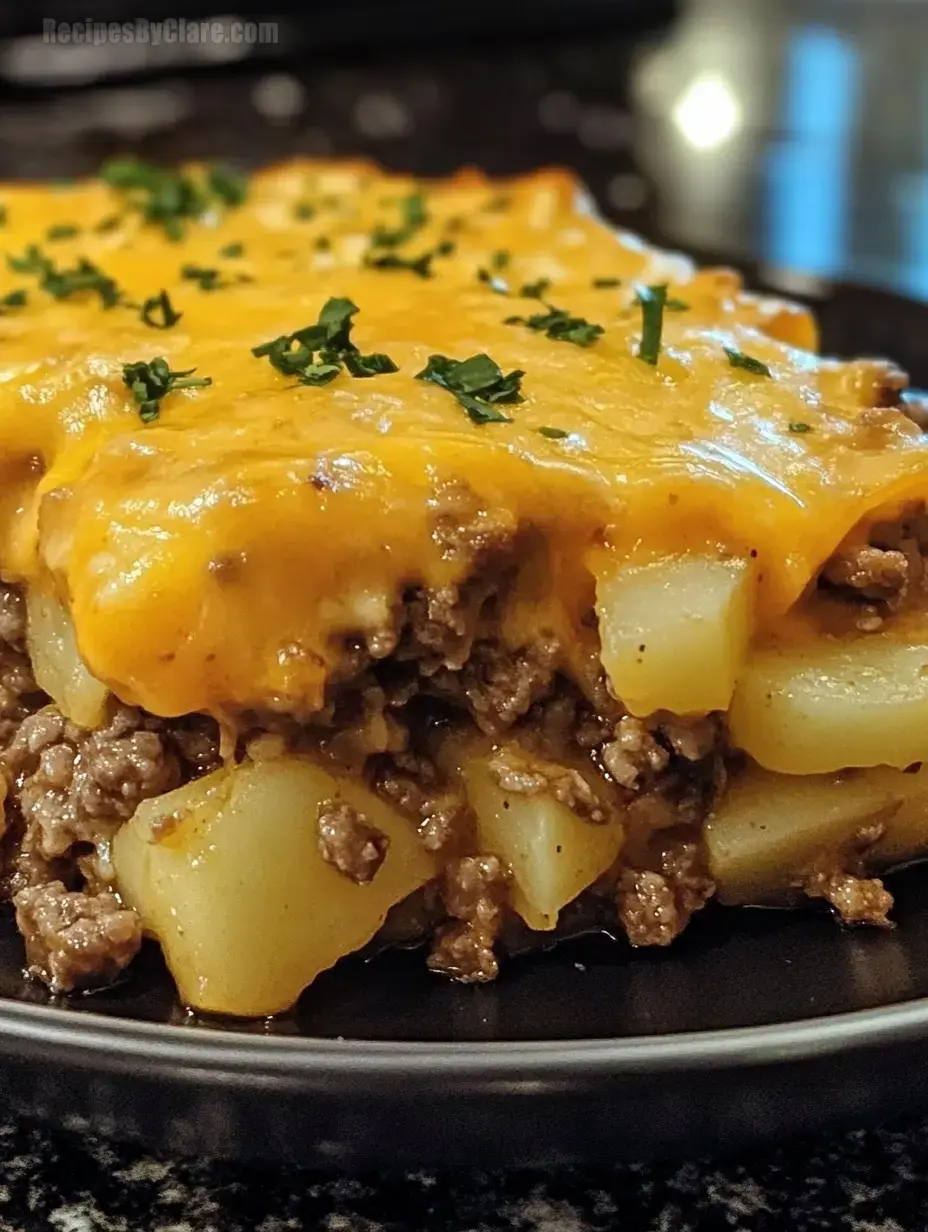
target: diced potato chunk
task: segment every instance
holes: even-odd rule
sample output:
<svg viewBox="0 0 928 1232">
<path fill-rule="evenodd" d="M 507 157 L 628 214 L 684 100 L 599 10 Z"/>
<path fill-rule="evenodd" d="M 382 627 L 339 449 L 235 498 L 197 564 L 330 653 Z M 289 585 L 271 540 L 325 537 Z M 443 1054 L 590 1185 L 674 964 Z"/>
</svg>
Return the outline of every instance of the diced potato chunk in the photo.
<svg viewBox="0 0 928 1232">
<path fill-rule="evenodd" d="M 903 768 L 928 757 L 928 641 L 906 644 L 883 634 L 841 640 L 821 638 L 798 645 L 772 645 L 753 654 L 740 677 L 728 717 L 733 742 L 766 768 L 790 774 L 817 774 L 852 766 L 888 765 Z"/>
<path fill-rule="evenodd" d="M 877 870 L 928 853 L 928 767 L 911 774 L 887 767 L 808 777 L 775 774 L 753 766 L 735 777 L 705 829 L 710 868 L 722 902 L 745 903 L 766 901 L 792 886 L 819 855 L 848 848 L 862 828 L 878 823 L 885 825 L 885 836 L 865 853 L 867 865 Z"/>
<path fill-rule="evenodd" d="M 681 715 L 727 709 L 747 650 L 751 629 L 751 572 L 744 560 L 689 556 L 622 568 L 598 575 L 596 590 L 603 663 L 614 692 L 633 715 L 646 716 L 662 708 Z"/>
<path fill-rule="evenodd" d="M 475 814 L 479 850 L 499 856 L 511 869 L 510 905 L 532 929 L 549 930 L 556 926 L 560 910 L 594 882 L 614 863 L 621 849 L 624 835 L 622 825 L 615 812 L 608 808 L 610 819 L 600 825 L 577 813 L 547 791 L 525 794 L 503 789 L 492 767 L 493 757 L 482 752 L 480 742 L 453 744 L 453 759 L 457 763 L 469 803 Z M 592 772 L 584 778 L 601 797 L 606 784 L 596 784 Z M 545 762 L 541 764 L 554 776 L 569 769 Z"/>
<path fill-rule="evenodd" d="M 288 1009 L 313 979 L 343 956 L 365 945 L 379 929 L 389 909 L 436 875 L 433 859 L 422 848 L 413 824 L 356 782 L 343 779 L 308 757 L 289 756 L 220 770 L 166 795 L 143 803 L 114 840 L 114 858 L 120 892 L 140 913 L 146 930 L 159 939 L 183 1000 L 196 1009 L 233 1015 L 264 1016 Z M 321 801 L 337 798 L 349 803 L 390 838 L 385 860 L 370 882 L 359 885 L 324 860 L 318 846 L 317 815 Z"/>
<path fill-rule="evenodd" d="M 109 689 L 90 674 L 79 653 L 74 627 L 70 616 L 55 594 L 38 587 L 30 587 L 27 594 L 27 642 L 36 681 L 42 690 L 47 693 L 66 716 L 81 727 L 94 728 L 104 721 Z"/>
</svg>

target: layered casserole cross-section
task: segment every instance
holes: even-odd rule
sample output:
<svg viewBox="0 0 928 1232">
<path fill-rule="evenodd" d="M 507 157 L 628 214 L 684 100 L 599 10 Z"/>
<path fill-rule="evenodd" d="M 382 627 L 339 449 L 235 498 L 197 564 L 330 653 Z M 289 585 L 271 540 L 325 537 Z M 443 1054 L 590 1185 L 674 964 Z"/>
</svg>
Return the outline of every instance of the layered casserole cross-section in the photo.
<svg viewBox="0 0 928 1232">
<path fill-rule="evenodd" d="M 814 322 L 803 308 L 747 293 L 730 270 L 704 269 L 603 226 L 568 175 L 552 171 L 498 184 L 472 172 L 422 184 L 363 165 L 293 163 L 243 179 L 215 166 L 169 171 L 125 161 L 78 185 L 0 187 L 0 682 L 3 885 L 25 940 L 30 972 L 61 992 L 113 980 L 150 934 L 160 942 L 183 1001 L 201 1010 L 257 1016 L 286 1010 L 319 972 L 371 942 L 424 940 L 432 969 L 469 981 L 492 979 L 506 950 L 584 921 L 625 932 L 633 945 L 667 945 L 714 894 L 729 903 L 826 899 L 844 919 L 886 925 L 891 898 L 875 875 L 928 849 L 928 617 L 926 603 L 928 448 L 903 375 L 888 362 L 819 359 Z"/>
</svg>

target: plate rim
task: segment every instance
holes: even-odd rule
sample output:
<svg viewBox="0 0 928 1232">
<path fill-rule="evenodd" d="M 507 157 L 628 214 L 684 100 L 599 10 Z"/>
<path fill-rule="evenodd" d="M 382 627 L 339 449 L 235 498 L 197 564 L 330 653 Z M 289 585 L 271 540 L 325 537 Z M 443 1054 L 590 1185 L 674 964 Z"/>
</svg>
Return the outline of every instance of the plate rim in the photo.
<svg viewBox="0 0 928 1232">
<path fill-rule="evenodd" d="M 40 1046 L 45 1060 L 60 1059 L 79 1063 L 90 1054 L 95 1065 L 121 1070 L 129 1059 L 164 1066 L 179 1077 L 184 1072 L 245 1079 L 279 1078 L 359 1080 L 429 1078 L 439 1071 L 444 1079 L 577 1079 L 606 1072 L 615 1075 L 750 1067 L 826 1058 L 858 1048 L 886 1047 L 928 1037 L 928 996 L 896 1004 L 778 1023 L 704 1031 L 566 1040 L 435 1041 L 346 1039 L 303 1036 L 253 1035 L 195 1025 L 138 1022 L 122 1017 L 87 1016 L 66 1007 L 0 1003 L 0 1055 L 13 1047 L 25 1054 Z"/>
</svg>

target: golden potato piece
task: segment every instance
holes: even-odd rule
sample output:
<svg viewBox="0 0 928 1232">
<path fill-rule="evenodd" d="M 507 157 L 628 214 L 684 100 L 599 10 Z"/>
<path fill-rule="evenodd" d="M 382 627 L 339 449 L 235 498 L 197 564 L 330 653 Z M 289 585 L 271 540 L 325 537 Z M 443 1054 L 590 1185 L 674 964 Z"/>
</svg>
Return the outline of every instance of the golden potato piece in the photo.
<svg viewBox="0 0 928 1232">
<path fill-rule="evenodd" d="M 766 768 L 788 774 L 803 775 L 825 773 L 846 767 L 886 765 L 904 768 L 928 756 L 928 640 L 906 643 L 883 633 L 845 639 L 816 638 L 798 644 L 772 644 L 753 654 L 739 678 L 728 718 L 732 740 Z"/>
<path fill-rule="evenodd" d="M 886 766 L 872 769 L 809 777 L 777 774 L 753 766 L 734 778 L 706 827 L 706 841 L 710 867 L 721 901 L 732 903 L 761 902 L 775 897 L 796 883 L 818 855 L 852 847 L 861 830 L 880 823 L 886 828 L 882 839 L 864 852 L 867 867 L 877 870 L 928 854 L 928 767 L 911 774 Z"/>
<path fill-rule="evenodd" d="M 142 805 L 114 839 L 114 858 L 120 894 L 140 913 L 146 930 L 159 940 L 183 1001 L 199 1010 L 233 1015 L 264 1016 L 287 1010 L 319 973 L 368 942 L 379 929 L 389 909 L 435 876 L 434 862 L 421 846 L 413 824 L 358 783 L 339 777 L 309 757 L 290 756 L 223 769 Z M 320 853 L 317 820 L 320 803 L 331 800 L 345 801 L 390 840 L 383 863 L 369 882 L 360 885 L 328 863 Z"/>
<path fill-rule="evenodd" d="M 509 743 L 488 754 L 486 740 L 449 739 L 439 760 L 459 776 L 476 819 L 477 845 L 481 851 L 497 855 L 509 866 L 512 876 L 509 904 L 533 930 L 555 929 L 561 909 L 597 880 L 617 860 L 625 834 L 619 817 L 610 800 L 601 800 L 607 788 L 593 773 L 527 756 L 517 744 Z M 588 800 L 600 797 L 604 821 L 590 820 L 589 805 L 573 808 L 555 797 L 555 784 L 573 774 L 576 791 Z M 509 764 L 528 776 L 538 773 L 538 791 L 510 791 L 500 783 L 500 768 Z"/>
<path fill-rule="evenodd" d="M 597 577 L 596 602 L 602 646 L 602 660 L 615 694 L 633 715 L 644 717 L 662 708 L 683 716 L 728 708 L 738 673 L 746 656 L 751 624 L 751 571 L 744 560 L 726 560 L 692 556 L 658 561 L 643 566 L 621 567 Z"/>
<path fill-rule="evenodd" d="M 109 690 L 105 685 L 91 675 L 79 654 L 74 627 L 70 616 L 57 597 L 49 589 L 30 587 L 27 593 L 27 642 L 36 682 L 54 701 L 63 714 L 81 727 L 94 728 L 104 721 Z"/>
</svg>

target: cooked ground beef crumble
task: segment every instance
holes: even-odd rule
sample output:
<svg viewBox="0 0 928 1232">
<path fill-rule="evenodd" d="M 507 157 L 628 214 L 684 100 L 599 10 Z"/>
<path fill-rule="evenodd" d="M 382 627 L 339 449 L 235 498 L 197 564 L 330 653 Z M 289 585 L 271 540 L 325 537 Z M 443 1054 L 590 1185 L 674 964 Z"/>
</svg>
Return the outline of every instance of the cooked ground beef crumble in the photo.
<svg viewBox="0 0 928 1232">
<path fill-rule="evenodd" d="M 326 799 L 320 803 L 317 811 L 318 845 L 323 859 L 340 873 L 359 884 L 371 881 L 383 863 L 389 846 L 389 836 L 367 823 L 367 818 L 342 799 Z"/>
</svg>

